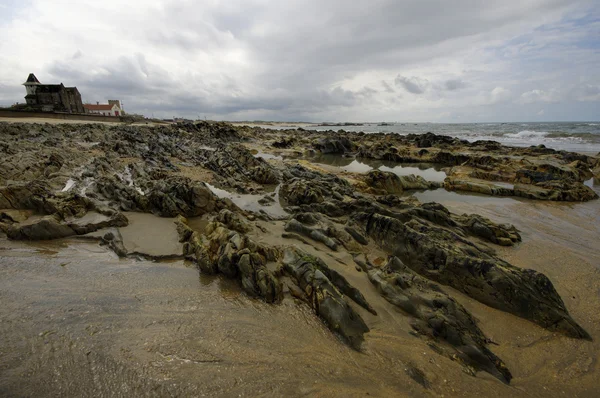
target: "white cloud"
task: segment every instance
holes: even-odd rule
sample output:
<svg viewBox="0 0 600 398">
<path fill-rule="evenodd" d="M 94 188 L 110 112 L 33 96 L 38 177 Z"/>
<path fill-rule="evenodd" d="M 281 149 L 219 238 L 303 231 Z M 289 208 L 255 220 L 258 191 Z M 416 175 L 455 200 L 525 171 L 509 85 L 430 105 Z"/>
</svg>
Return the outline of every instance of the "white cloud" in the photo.
<svg viewBox="0 0 600 398">
<path fill-rule="evenodd" d="M 545 90 L 534 89 L 523 93 L 521 95 L 517 102 L 522 104 L 526 104 L 542 102 L 558 102 L 560 99 L 560 95 L 559 91 L 555 89 Z"/>
<path fill-rule="evenodd" d="M 498 86 L 491 90 L 489 97 L 489 103 L 491 104 L 495 104 L 499 103 L 504 102 L 510 99 L 511 95 L 511 93 L 509 89 L 502 87 Z"/>
</svg>

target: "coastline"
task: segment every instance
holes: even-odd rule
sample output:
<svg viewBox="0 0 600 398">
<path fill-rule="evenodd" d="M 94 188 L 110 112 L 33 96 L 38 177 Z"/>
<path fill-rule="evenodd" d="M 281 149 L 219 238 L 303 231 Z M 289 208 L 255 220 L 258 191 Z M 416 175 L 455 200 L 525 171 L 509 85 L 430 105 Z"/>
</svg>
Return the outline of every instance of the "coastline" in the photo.
<svg viewBox="0 0 600 398">
<path fill-rule="evenodd" d="M 284 282 L 283 301 L 274 305 L 265 297 L 255 297 L 227 275 L 206 276 L 195 251 L 186 251 L 194 241 L 182 239 L 183 252 L 179 258 L 166 257 L 123 241 L 128 255 L 118 259 L 113 238 L 104 241 L 105 230 L 56 240 L 31 242 L 0 237 L 0 277 L 5 306 L 0 313 L 8 354 L 0 365 L 9 372 L 0 382 L 0 391 L 28 394 L 50 393 L 60 388 L 82 395 L 94 389 L 93 377 L 101 377 L 131 392 L 154 388 L 162 393 L 283 395 L 370 396 L 484 395 L 489 396 L 593 396 L 599 371 L 595 365 L 600 351 L 600 304 L 595 299 L 600 273 L 596 243 L 600 228 L 600 202 L 586 189 L 566 178 L 551 189 L 521 182 L 481 181 L 483 170 L 512 174 L 511 164 L 487 168 L 487 164 L 430 167 L 371 158 L 360 173 L 349 168 L 356 155 L 385 156 L 405 148 L 404 155 L 442 160 L 440 153 L 462 154 L 479 151 L 503 158 L 511 156 L 549 164 L 569 176 L 579 170 L 551 150 L 541 153 L 524 148 L 465 148 L 447 137 L 431 136 L 383 144 L 351 134 L 323 138 L 320 134 L 238 129 L 222 124 L 200 128 L 173 140 L 187 140 L 189 148 L 154 147 L 170 155 L 162 159 L 140 156 L 148 143 L 130 140 L 118 130 L 71 127 L 66 144 L 79 147 L 64 151 L 61 166 L 49 174 L 47 163 L 40 169 L 55 193 L 47 197 L 68 210 L 75 191 L 107 204 L 110 212 L 97 204 L 82 217 L 68 216 L 69 224 L 86 217 L 107 223 L 122 212 L 132 225 L 109 230 L 132 228 L 138 236 L 153 225 L 176 236 L 186 227 L 218 242 L 205 228 L 216 221 L 261 247 L 282 249 L 290 245 L 323 262 L 362 293 L 377 315 L 347 297 L 348 305 L 369 328 L 358 351 L 329 329 L 295 289 L 292 275 L 276 266 L 287 259 L 275 256 L 262 267 Z M 415 333 L 414 318 L 384 299 L 355 260 L 358 251 L 379 270 L 392 253 L 359 224 L 364 202 L 376 211 L 410 215 L 409 225 L 431 228 L 430 237 L 448 230 L 477 250 L 478 256 L 541 272 L 550 279 L 572 318 L 591 336 L 591 340 L 569 337 L 502 310 L 492 308 L 447 283 L 441 290 L 463 306 L 491 342 L 488 346 L 513 373 L 509 385 L 491 374 L 443 353 L 455 349 L 442 338 Z M 197 182 L 195 206 L 212 210 L 196 215 L 176 213 L 185 208 L 180 196 L 173 214 L 166 201 L 158 203 L 152 193 L 166 177 L 150 178 L 157 171 L 172 176 L 186 175 L 180 187 Z M 515 234 L 502 224 L 514 224 L 521 238 L 504 247 L 485 234 L 475 235 L 463 225 L 462 213 L 483 215 L 504 239 Z M 368 238 L 367 246 L 332 236 L 301 233 L 317 224 L 336 229 L 351 227 Z M 324 206 L 329 202 L 341 206 L 359 206 L 356 218 L 348 221 Z M 582 203 L 517 198 L 516 192 L 538 197 L 542 188 L 559 198 L 580 198 Z M 42 155 L 54 153 L 53 146 L 10 143 L 9 148 L 26 154 L 43 148 Z M 143 225 L 122 208 L 142 205 L 143 197 L 150 197 Z M 436 230 L 444 211 L 423 205 L 430 196 L 450 212 L 448 224 Z M 429 176 L 444 172 L 445 183 L 407 179 L 408 172 Z M 304 203 L 321 184 L 330 188 L 319 201 Z M 275 204 L 261 205 L 258 199 L 283 203 L 284 218 L 273 217 Z M 290 232 L 290 220 L 304 220 L 311 211 L 315 220 Z M 70 376 L 56 378 L 47 366 L 59 362 Z M 229 196 L 215 199 L 202 185 L 207 182 Z M 37 163 L 19 176 L 22 180 L 35 180 Z M 18 386 L 20 374 L 32 374 L 30 387 Z M 31 214 L 28 220 L 11 223 L 6 231 L 38 220 Z M 111 182 L 100 189 L 85 178 Z M 334 148 L 336 152 L 331 158 L 313 158 Z M 316 176 L 309 185 L 298 185 L 309 176 Z M 299 173 L 285 180 L 277 173 Z M 242 208 L 249 200 L 254 202 L 250 212 Z M 49 144 L 63 132 L 45 137 Z M 383 185 L 369 176 L 386 177 Z M 329 240 L 341 242 L 334 251 Z M 143 130 L 141 134 L 158 134 L 156 130 Z M 343 199 L 327 199 L 334 192 Z M 120 193 L 106 199 L 112 189 Z M 4 211 L 16 219 L 20 213 Z M 406 186 L 419 183 L 418 191 Z M 480 157 L 469 155 L 470 164 Z M 235 169 L 233 160 L 245 166 Z M 102 142 L 113 133 L 114 140 Z M 469 176 L 478 170 L 478 179 Z"/>
</svg>

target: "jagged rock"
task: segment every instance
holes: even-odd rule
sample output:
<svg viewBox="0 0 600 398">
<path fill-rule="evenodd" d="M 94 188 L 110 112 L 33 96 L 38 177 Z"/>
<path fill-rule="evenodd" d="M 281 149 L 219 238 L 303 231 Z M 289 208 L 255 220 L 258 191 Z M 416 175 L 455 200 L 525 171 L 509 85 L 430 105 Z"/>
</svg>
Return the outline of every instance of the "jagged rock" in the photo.
<svg viewBox="0 0 600 398">
<path fill-rule="evenodd" d="M 551 181 L 541 182 L 534 185 L 516 184 L 514 188 L 514 192 L 515 196 L 531 199 L 561 201 L 570 201 L 577 202 L 593 200 L 598 198 L 598 194 L 594 190 L 580 182 L 573 182 L 561 180 L 553 180 Z"/>
<path fill-rule="evenodd" d="M 348 138 L 342 137 L 338 137 L 332 138 L 328 137 L 317 140 L 313 145 L 315 149 L 325 154 L 331 154 L 335 153 L 337 154 L 341 154 L 352 151 L 353 147 L 352 142 Z"/>
<path fill-rule="evenodd" d="M 274 142 L 273 142 L 272 146 L 276 148 L 289 148 L 293 146 L 294 146 L 295 140 L 291 138 L 282 137 Z"/>
<path fill-rule="evenodd" d="M 468 367 L 487 372 L 508 384 L 513 376 L 502 361 L 486 347 L 488 340 L 479 328 L 470 313 L 461 305 L 445 293 L 435 284 L 416 274 L 395 257 L 391 257 L 386 265 L 381 269 L 372 269 L 368 271 L 369 279 L 377 288 L 384 298 L 414 319 L 412 327 L 421 334 L 435 340 L 444 342 L 447 356 L 457 359 Z"/>
<path fill-rule="evenodd" d="M 385 194 L 396 194 L 404 192 L 405 190 L 424 189 L 432 189 L 441 187 L 441 183 L 435 182 L 430 182 L 419 176 L 412 175 L 404 176 L 399 176 L 391 172 L 387 172 L 378 170 L 372 170 L 366 174 L 365 179 L 366 184 L 373 189 L 374 193 Z"/>
<path fill-rule="evenodd" d="M 345 282 L 347 292 L 354 292 L 353 296 L 360 300 L 364 305 L 368 305 L 357 290 L 349 285 L 341 275 L 335 273 L 320 260 L 294 248 L 287 248 L 284 252 L 283 262 L 286 273 L 293 277 L 309 299 L 309 303 L 319 317 L 323 319 L 330 329 L 339 334 L 355 349 L 359 349 L 364 339 L 364 334 L 370 330 L 363 320 L 344 299 L 344 295 L 330 278 L 328 274 L 337 280 L 337 285 L 341 285 Z"/>
<path fill-rule="evenodd" d="M 547 277 L 535 271 L 517 268 L 497 258 L 457 235 L 444 228 L 429 226 L 414 219 L 404 222 L 394 218 L 375 213 L 359 213 L 354 216 L 355 221 L 364 226 L 366 233 L 388 252 L 398 257 L 408 266 L 420 274 L 438 282 L 449 285 L 487 305 L 509 312 L 534 322 L 545 328 L 559 332 L 575 338 L 590 338 L 589 334 L 570 317 L 560 297 Z"/>
<path fill-rule="evenodd" d="M 253 229 L 250 224 L 239 214 L 235 213 L 228 209 L 224 209 L 219 212 L 215 218 L 215 220 L 225 225 L 230 229 L 242 233 L 246 233 Z"/>
<path fill-rule="evenodd" d="M 324 230 L 316 228 L 312 228 L 303 224 L 295 219 L 291 219 L 285 226 L 285 231 L 290 232 L 294 232 L 305 236 L 322 243 L 332 250 L 336 251 L 338 247 L 338 243 L 326 235 L 326 233 Z"/>
<path fill-rule="evenodd" d="M 514 226 L 507 224 L 496 224 L 484 217 L 473 214 L 464 214 L 461 216 L 456 217 L 462 227 L 466 229 L 471 234 L 502 246 L 511 246 L 521 241 L 521 237 L 517 230 Z"/>
<path fill-rule="evenodd" d="M 54 196 L 48 184 L 38 181 L 33 181 L 28 183 L 8 186 L 4 187 L 0 187 L 0 208 L 4 209 L 31 210 L 44 214 L 49 214 L 53 213 L 51 205 L 48 203 L 48 199 Z"/>
<path fill-rule="evenodd" d="M 492 182 L 476 179 L 464 179 L 453 177 L 447 177 L 444 183 L 445 190 L 454 191 L 459 191 L 474 192 L 494 196 L 515 196 L 515 189 L 496 185 Z"/>
<path fill-rule="evenodd" d="M 293 179 L 282 184 L 279 193 L 281 198 L 290 205 L 299 205 L 319 203 L 324 201 L 323 193 L 319 186 L 317 186 L 305 180 L 297 178 L 293 178 Z"/>
<path fill-rule="evenodd" d="M 221 200 L 219 200 L 205 184 L 182 177 L 172 177 L 154 182 L 149 192 L 144 195 L 138 192 L 135 188 L 125 185 L 113 178 L 106 177 L 97 180 L 94 190 L 100 197 L 117 202 L 122 210 L 150 212 L 163 217 L 173 217 L 180 215 L 188 217 L 199 216 L 225 207 Z"/>
<path fill-rule="evenodd" d="M 210 273 L 220 273 L 229 278 L 240 280 L 242 287 L 247 293 L 261 298 L 268 302 L 277 302 L 281 300 L 282 292 L 281 284 L 274 275 L 266 266 L 267 261 L 275 261 L 279 253 L 274 249 L 258 244 L 239 232 L 232 231 L 219 222 L 212 222 L 207 225 L 203 235 L 191 230 L 185 223 L 185 219 L 179 218 L 176 222 L 181 241 L 185 242 L 184 249 L 184 254 L 195 259 L 203 272 Z"/>
<path fill-rule="evenodd" d="M 262 158 L 255 158 L 250 151 L 240 144 L 229 144 L 231 145 L 221 146 L 211 154 L 210 158 L 206 166 L 225 179 L 230 178 L 237 180 L 249 179 L 262 184 L 277 184 L 279 181 L 279 177 L 271 165 Z"/>
<path fill-rule="evenodd" d="M 10 225 L 6 232 L 9 239 L 18 240 L 47 240 L 63 238 L 76 235 L 83 235 L 103 228 L 112 227 L 122 227 L 128 224 L 127 218 L 121 213 L 106 209 L 104 214 L 93 211 L 80 218 L 73 218 L 63 221 L 59 218 L 58 214 L 47 216 L 40 218 L 32 218 L 20 224 L 14 224 Z"/>
</svg>

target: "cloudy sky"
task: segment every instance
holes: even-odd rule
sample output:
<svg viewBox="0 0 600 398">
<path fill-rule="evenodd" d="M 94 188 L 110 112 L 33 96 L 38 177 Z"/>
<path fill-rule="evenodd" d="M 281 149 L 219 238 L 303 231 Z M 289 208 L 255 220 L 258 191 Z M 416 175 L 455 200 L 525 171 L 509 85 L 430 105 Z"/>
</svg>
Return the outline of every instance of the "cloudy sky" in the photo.
<svg viewBox="0 0 600 398">
<path fill-rule="evenodd" d="M 121 99 L 127 111 L 158 117 L 181 116 L 231 120 L 332 121 L 413 121 L 452 122 L 600 120 L 600 0 L 303 0 L 141 0 L 121 2 L 90 0 L 0 0 L 0 106 L 24 101 L 24 80 L 33 71 L 42 83 L 60 83 L 77 86 L 86 102 Z"/>
</svg>

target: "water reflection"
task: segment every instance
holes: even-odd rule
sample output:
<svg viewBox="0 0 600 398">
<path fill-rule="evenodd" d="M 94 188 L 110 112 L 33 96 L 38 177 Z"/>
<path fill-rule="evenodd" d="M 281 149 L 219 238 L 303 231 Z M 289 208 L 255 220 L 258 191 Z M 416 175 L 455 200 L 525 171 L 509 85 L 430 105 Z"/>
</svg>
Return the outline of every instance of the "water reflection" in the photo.
<svg viewBox="0 0 600 398">
<path fill-rule="evenodd" d="M 310 159 L 313 163 L 319 163 L 337 167 L 347 172 L 360 173 L 366 173 L 372 170 L 377 169 L 383 171 L 388 171 L 400 176 L 404 176 L 412 174 L 423 177 L 425 179 L 431 181 L 443 182 L 447 175 L 441 170 L 443 166 L 430 163 L 401 163 L 363 158 L 357 159 L 338 155 L 326 154 L 320 154 Z"/>
<path fill-rule="evenodd" d="M 228 198 L 241 209 L 252 212 L 263 212 L 275 218 L 286 218 L 288 215 L 282 207 L 279 200 L 279 192 L 280 186 L 276 186 L 273 197 L 274 201 L 271 205 L 267 206 L 260 205 L 259 200 L 266 195 L 248 194 L 238 194 L 229 192 L 206 183 L 210 190 L 219 198 Z"/>
</svg>

